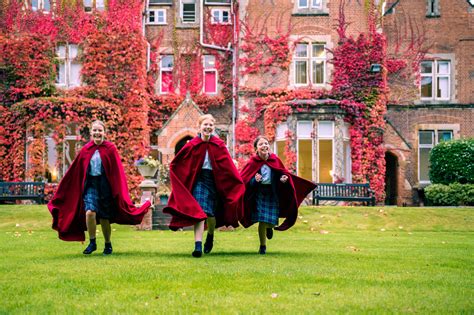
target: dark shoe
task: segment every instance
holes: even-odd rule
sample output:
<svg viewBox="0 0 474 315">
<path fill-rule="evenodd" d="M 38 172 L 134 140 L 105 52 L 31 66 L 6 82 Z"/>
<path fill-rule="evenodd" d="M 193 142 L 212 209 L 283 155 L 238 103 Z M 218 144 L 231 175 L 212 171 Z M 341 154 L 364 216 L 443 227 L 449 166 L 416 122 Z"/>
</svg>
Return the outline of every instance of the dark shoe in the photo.
<svg viewBox="0 0 474 315">
<path fill-rule="evenodd" d="M 103 255 L 108 255 L 112 254 L 113 250 L 112 248 L 112 244 L 110 243 L 105 243 L 105 246 L 103 251 Z"/>
<path fill-rule="evenodd" d="M 92 241 L 83 252 L 83 254 L 84 254 L 88 255 L 97 250 L 97 246 L 96 243 L 92 243 Z"/>
<path fill-rule="evenodd" d="M 207 254 L 211 252 L 213 247 L 213 244 L 214 234 L 207 234 L 206 240 L 204 246 L 204 253 Z"/>
<path fill-rule="evenodd" d="M 202 243 L 200 240 L 199 242 L 195 242 L 195 249 L 192 253 L 192 256 L 198 258 L 202 256 Z"/>
<path fill-rule="evenodd" d="M 266 246 L 262 245 L 260 245 L 259 251 L 258 253 L 262 255 L 265 255 L 266 253 Z"/>
<path fill-rule="evenodd" d="M 273 228 L 267 228 L 266 231 L 266 236 L 268 240 L 269 238 L 269 240 L 273 238 Z"/>
</svg>

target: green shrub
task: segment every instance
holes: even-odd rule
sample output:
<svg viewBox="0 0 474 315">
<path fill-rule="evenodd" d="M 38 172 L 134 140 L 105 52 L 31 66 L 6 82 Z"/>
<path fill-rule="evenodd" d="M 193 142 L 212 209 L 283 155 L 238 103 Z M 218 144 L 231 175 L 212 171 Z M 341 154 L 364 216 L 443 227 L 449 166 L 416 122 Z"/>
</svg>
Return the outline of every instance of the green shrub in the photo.
<svg viewBox="0 0 474 315">
<path fill-rule="evenodd" d="M 468 139 L 454 140 L 440 143 L 431 150 L 430 157 L 430 170 L 429 175 L 430 179 L 433 184 L 448 184 L 457 182 L 463 184 L 467 183 L 474 184 L 474 138 L 472 139 Z"/>
<path fill-rule="evenodd" d="M 454 183 L 449 185 L 439 184 L 433 184 L 425 188 L 425 194 L 427 201 L 429 205 L 438 206 L 449 206 L 470 205 L 474 205 L 474 184 L 464 184 Z"/>
</svg>

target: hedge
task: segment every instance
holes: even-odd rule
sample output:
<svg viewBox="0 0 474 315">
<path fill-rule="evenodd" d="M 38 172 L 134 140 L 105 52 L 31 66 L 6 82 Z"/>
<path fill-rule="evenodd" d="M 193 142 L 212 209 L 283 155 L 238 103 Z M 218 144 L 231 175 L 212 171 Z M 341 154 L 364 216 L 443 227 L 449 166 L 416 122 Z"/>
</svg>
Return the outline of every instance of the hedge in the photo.
<svg viewBox="0 0 474 315">
<path fill-rule="evenodd" d="M 466 205 L 470 206 L 474 205 L 474 184 L 464 184 L 454 183 L 449 185 L 439 184 L 433 184 L 425 188 L 425 194 L 428 205 L 437 206 L 461 206 Z"/>
</svg>

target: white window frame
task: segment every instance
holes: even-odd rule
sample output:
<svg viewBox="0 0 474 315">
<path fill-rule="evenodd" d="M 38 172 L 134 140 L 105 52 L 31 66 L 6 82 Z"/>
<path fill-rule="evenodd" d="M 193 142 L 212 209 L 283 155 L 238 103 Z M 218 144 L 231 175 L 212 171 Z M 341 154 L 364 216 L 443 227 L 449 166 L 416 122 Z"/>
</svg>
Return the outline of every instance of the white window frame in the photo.
<svg viewBox="0 0 474 315">
<path fill-rule="evenodd" d="M 195 0 L 180 0 L 180 17 L 183 24 L 187 24 L 196 23 L 197 21 L 197 1 Z M 194 4 L 194 20 L 192 21 L 185 21 L 184 16 L 184 5 L 187 4 Z M 203 0 L 199 0 L 201 1 Z"/>
<path fill-rule="evenodd" d="M 300 42 L 296 45 L 306 45 L 306 57 L 297 56 L 296 48 L 293 57 L 293 85 L 296 87 L 300 87 L 304 86 L 313 85 L 320 87 L 326 86 L 327 82 L 327 71 L 328 73 L 327 64 L 327 56 L 326 51 L 327 47 L 327 43 L 318 41 L 310 41 L 306 42 Z M 314 66 L 313 64 L 318 61 L 322 61 L 323 65 L 323 83 L 315 83 L 313 76 Z M 302 61 L 306 62 L 306 83 L 297 83 L 297 71 L 296 62 L 300 62 Z M 323 45 L 324 53 L 324 57 L 313 56 L 313 45 Z"/>
<path fill-rule="evenodd" d="M 296 169 L 299 177 L 299 172 L 298 174 L 299 168 L 299 140 L 312 140 L 313 138 L 312 139 L 312 134 L 314 134 L 313 129 L 314 128 L 313 121 L 309 120 L 300 120 L 302 121 L 297 121 L 297 136 L 296 134 L 297 140 L 297 161 Z M 300 133 L 300 126 L 304 124 L 308 124 L 309 122 L 311 125 L 311 132 L 309 135 L 305 135 L 301 136 Z M 311 164 L 313 165 L 312 170 L 312 178 L 314 175 L 314 171 L 313 167 L 314 167 L 313 163 L 314 159 L 314 145 L 313 141 L 311 141 Z"/>
<path fill-rule="evenodd" d="M 36 0 L 37 2 L 37 7 L 34 7 L 33 5 L 33 1 L 30 0 L 31 6 L 31 10 L 36 12 L 39 11 L 43 11 L 44 13 L 48 12 L 48 14 L 51 10 L 51 6 L 52 6 L 51 0 Z M 43 7 L 45 7 L 45 2 L 49 2 L 49 9 L 47 10 Z"/>
<path fill-rule="evenodd" d="M 230 9 L 212 9 L 211 12 L 211 24 L 227 24 L 225 25 L 231 24 L 231 18 Z M 224 12 L 227 12 L 227 16 L 228 20 L 227 22 L 224 22 Z M 215 13 L 218 13 L 218 17 L 216 21 L 215 17 Z"/>
<path fill-rule="evenodd" d="M 421 162 L 420 155 L 421 149 L 430 149 L 430 151 L 438 144 L 440 143 L 439 138 L 439 133 L 442 132 L 450 132 L 451 134 L 451 140 L 454 139 L 454 130 L 445 128 L 441 128 L 439 129 L 419 129 L 417 134 L 418 140 L 418 148 L 417 157 L 418 163 L 417 168 L 418 176 L 417 176 L 419 184 L 429 184 L 432 182 L 429 180 L 422 180 L 420 179 L 421 171 Z M 420 132 L 432 132 L 432 143 L 430 144 L 420 144 Z"/>
<path fill-rule="evenodd" d="M 311 1 L 312 3 L 312 0 L 296 0 L 298 1 L 298 5 L 297 3 L 299 9 L 308 8 L 309 8 L 310 4 Z M 301 1 L 306 1 L 307 5 L 306 6 L 302 5 L 301 6 Z"/>
<path fill-rule="evenodd" d="M 165 72 L 173 72 L 174 62 L 174 55 L 161 55 L 160 58 L 160 66 L 159 85 L 159 90 L 160 94 L 168 94 L 171 92 L 163 91 L 162 90 L 162 73 Z M 173 59 L 173 66 L 171 67 L 164 67 L 162 63 L 163 59 L 164 56 L 171 56 Z"/>
<path fill-rule="evenodd" d="M 218 72 L 216 66 L 215 68 L 216 63 L 216 59 L 214 55 L 205 55 L 202 57 L 203 71 L 203 83 L 202 92 L 208 95 L 217 95 L 218 93 Z M 206 92 L 205 89 L 205 78 L 206 72 L 214 72 L 215 74 L 215 83 L 216 91 L 214 92 Z M 213 57 L 214 59 L 214 67 L 206 67 L 206 58 L 210 58 L 208 57 Z"/>
<path fill-rule="evenodd" d="M 322 140 L 332 140 L 332 167 L 334 168 L 335 166 L 335 121 L 327 120 L 320 120 L 322 121 L 318 121 L 318 132 L 317 137 L 318 143 L 318 147 L 317 176 L 317 182 L 320 182 L 320 148 L 319 141 Z M 321 123 L 326 123 L 328 122 L 332 123 L 331 135 L 327 136 L 321 136 L 320 130 L 319 127 Z M 334 184 L 334 178 L 332 175 L 332 181 Z M 334 169 L 331 171 L 334 172 Z"/>
<path fill-rule="evenodd" d="M 320 9 L 322 8 L 322 0 L 309 0 L 311 3 L 311 8 L 315 8 Z M 320 3 L 315 3 L 318 2 Z"/>
<path fill-rule="evenodd" d="M 287 137 L 286 135 L 288 131 L 289 130 L 288 125 L 285 121 L 284 123 L 278 123 L 276 127 L 275 140 L 273 144 L 273 148 L 274 148 L 273 152 L 277 155 L 278 155 L 278 149 L 277 142 L 283 141 L 286 142 Z M 280 130 L 281 128 L 281 132 L 279 132 Z M 281 156 L 278 157 L 282 158 Z"/>
<path fill-rule="evenodd" d="M 104 11 L 105 9 L 105 0 L 83 0 L 84 11 L 87 13 L 91 13 L 95 10 L 100 11 Z M 91 3 L 90 4 L 90 6 L 88 2 L 86 5 L 86 1 Z"/>
<path fill-rule="evenodd" d="M 58 66 L 60 67 L 64 63 L 64 82 L 59 82 L 59 76 L 60 70 L 58 67 L 58 71 L 56 79 L 56 86 L 59 88 L 66 88 L 64 89 L 74 88 L 82 85 L 81 77 L 80 72 L 82 68 L 82 63 L 77 62 L 80 51 L 80 46 L 73 44 L 69 44 L 65 43 L 67 44 L 62 44 L 57 46 L 56 51 L 57 58 L 59 61 Z M 72 70 L 72 64 L 76 64 L 80 66 L 78 82 L 72 82 L 72 76 L 71 78 Z M 64 51 L 65 55 L 61 57 L 60 53 L 61 47 L 64 47 Z M 76 55 L 72 57 L 71 56 L 74 47 L 76 51 Z"/>
<path fill-rule="evenodd" d="M 420 99 L 423 101 L 446 101 L 451 99 L 451 60 L 445 59 L 440 60 L 425 60 L 421 61 L 420 66 L 420 75 L 421 77 L 419 90 L 420 94 Z M 423 78 L 431 78 L 432 82 L 432 86 L 431 90 L 432 96 L 430 97 L 423 97 L 421 94 L 422 85 L 421 84 Z M 447 84 L 447 97 L 443 98 L 437 96 L 438 86 L 438 78 L 447 78 L 448 83 Z M 448 74 L 438 74 L 438 65 L 442 62 L 448 62 Z M 421 63 L 431 63 L 432 67 L 432 73 L 423 73 L 421 69 Z"/>
<path fill-rule="evenodd" d="M 166 9 L 158 9 L 152 8 L 154 9 L 148 9 L 147 11 L 147 15 L 146 24 L 149 25 L 166 25 L 167 23 L 167 14 Z M 154 16 L 155 21 L 153 22 L 150 21 L 151 15 L 152 11 Z M 159 21 L 159 14 L 160 12 L 163 16 L 163 20 L 161 21 Z"/>
</svg>

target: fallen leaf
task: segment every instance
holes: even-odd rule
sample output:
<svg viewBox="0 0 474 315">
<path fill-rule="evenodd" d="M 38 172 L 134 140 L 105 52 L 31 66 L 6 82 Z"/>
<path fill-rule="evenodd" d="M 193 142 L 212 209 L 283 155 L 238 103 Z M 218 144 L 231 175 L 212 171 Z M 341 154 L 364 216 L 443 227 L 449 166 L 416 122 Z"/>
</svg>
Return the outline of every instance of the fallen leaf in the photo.
<svg viewBox="0 0 474 315">
<path fill-rule="evenodd" d="M 355 252 L 360 251 L 360 249 L 356 248 L 358 247 L 352 246 L 348 246 L 347 248 Z"/>
<path fill-rule="evenodd" d="M 303 223 L 308 223 L 308 220 L 304 220 Z"/>
<path fill-rule="evenodd" d="M 385 228 L 381 228 L 380 231 L 384 232 L 385 230 Z"/>
<path fill-rule="evenodd" d="M 272 293 L 271 296 L 273 298 L 277 298 L 278 296 L 278 294 L 274 293 Z"/>
<path fill-rule="evenodd" d="M 320 292 L 314 292 L 313 295 L 318 296 L 320 296 Z"/>
<path fill-rule="evenodd" d="M 18 223 L 17 222 L 16 227 L 20 227 L 20 224 Z"/>
<path fill-rule="evenodd" d="M 329 231 L 325 230 L 320 230 L 319 233 L 322 234 L 329 234 Z"/>
<path fill-rule="evenodd" d="M 403 226 L 400 226 L 397 228 L 402 229 L 403 229 Z"/>
</svg>

